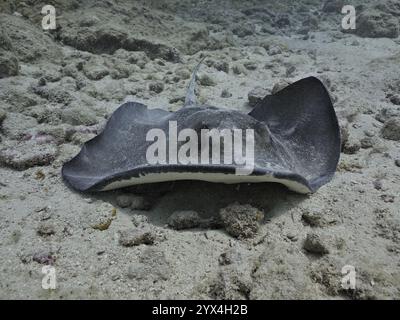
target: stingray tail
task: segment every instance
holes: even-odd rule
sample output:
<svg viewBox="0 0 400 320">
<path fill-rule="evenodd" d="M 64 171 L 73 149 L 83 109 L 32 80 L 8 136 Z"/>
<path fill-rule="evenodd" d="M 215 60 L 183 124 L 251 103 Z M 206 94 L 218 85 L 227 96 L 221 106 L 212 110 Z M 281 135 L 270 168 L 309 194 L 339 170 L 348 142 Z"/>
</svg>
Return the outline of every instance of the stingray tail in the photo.
<svg viewBox="0 0 400 320">
<path fill-rule="evenodd" d="M 195 85 L 196 87 L 196 76 L 199 69 L 201 65 L 205 58 L 204 56 L 199 63 L 196 66 L 193 71 L 191 79 L 188 86 L 185 98 L 185 102 L 184 107 L 189 106 L 196 104 Z"/>
</svg>

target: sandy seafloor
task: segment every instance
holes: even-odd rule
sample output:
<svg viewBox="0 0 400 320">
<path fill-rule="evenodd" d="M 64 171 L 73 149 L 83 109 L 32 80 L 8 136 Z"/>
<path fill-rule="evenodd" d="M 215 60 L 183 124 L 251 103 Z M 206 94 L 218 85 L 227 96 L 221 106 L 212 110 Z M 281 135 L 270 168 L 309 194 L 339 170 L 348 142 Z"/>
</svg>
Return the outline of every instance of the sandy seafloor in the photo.
<svg viewBox="0 0 400 320">
<path fill-rule="evenodd" d="M 6 1 L 0 4 L 0 299 L 60 299 L 97 298 L 151 299 L 399 299 L 400 293 L 400 48 L 399 30 L 400 6 L 399 1 L 346 1 L 356 6 L 358 16 L 355 32 L 343 32 L 341 25 L 343 1 L 132 1 L 122 0 L 78 1 Z M 62 164 L 77 154 L 83 143 L 99 132 L 107 118 L 123 101 L 136 101 L 173 111 L 181 107 L 192 68 L 204 55 L 208 56 L 199 74 L 198 93 L 201 103 L 247 112 L 251 111 L 248 95 L 254 88 L 268 94 L 273 88 L 312 75 L 322 80 L 331 94 L 342 130 L 343 146 L 339 164 L 333 180 L 311 195 L 296 194 L 277 184 L 224 185 L 201 182 L 186 182 L 93 194 L 81 194 L 73 191 L 63 183 L 60 173 Z M 219 225 L 199 223 L 195 211 L 203 221 L 217 220 L 221 209 L 235 203 L 251 215 L 255 209 L 265 214 L 260 227 L 250 238 L 242 237 L 240 226 L 235 235 Z M 53 4 L 57 11 L 57 30 L 42 31 L 40 10 L 44 4 Z M 55 267 L 57 285 L 55 290 L 42 289 L 42 268 L 45 264 Z M 342 267 L 352 265 L 356 272 L 356 288 L 347 290 L 341 286 Z M 188 225 L 171 223 L 171 214 L 188 210 Z"/>
</svg>

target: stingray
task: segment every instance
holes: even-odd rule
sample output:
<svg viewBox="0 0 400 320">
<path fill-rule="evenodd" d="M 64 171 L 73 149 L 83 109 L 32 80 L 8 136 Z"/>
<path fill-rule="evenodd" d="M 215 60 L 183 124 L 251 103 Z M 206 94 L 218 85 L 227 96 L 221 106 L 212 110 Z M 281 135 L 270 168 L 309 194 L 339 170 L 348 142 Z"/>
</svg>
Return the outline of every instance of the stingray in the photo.
<svg viewBox="0 0 400 320">
<path fill-rule="evenodd" d="M 331 180 L 336 169 L 340 153 L 340 136 L 337 118 L 328 92 L 321 81 L 314 77 L 307 77 L 291 84 L 279 91 L 260 100 L 248 114 L 226 108 L 218 108 L 198 103 L 195 95 L 196 76 L 200 63 L 196 67 L 189 83 L 184 104 L 178 111 L 170 112 L 161 108 L 149 109 L 146 105 L 136 102 L 127 102 L 118 107 L 108 120 L 102 132 L 84 144 L 79 154 L 63 165 L 62 176 L 71 187 L 82 192 L 106 191 L 141 184 L 183 180 L 199 180 L 220 183 L 245 183 L 272 182 L 281 183 L 297 193 L 312 193 Z M 224 140 L 225 135 L 220 137 L 219 147 L 242 145 L 242 150 L 232 152 L 243 160 L 243 144 L 247 143 L 252 146 L 253 155 L 251 170 L 238 171 L 240 161 L 224 162 L 226 153 L 216 151 L 206 142 L 200 141 L 203 130 L 218 132 L 251 132 L 253 139 L 247 140 L 239 135 L 237 140 Z M 187 161 L 177 161 L 177 156 L 171 150 L 184 148 L 182 155 L 186 156 L 191 150 L 195 155 L 184 158 Z M 162 141 L 162 135 L 149 139 L 149 133 L 155 130 L 164 134 L 166 141 Z M 189 133 L 184 140 L 176 137 L 179 131 Z M 149 149 L 153 149 L 156 160 L 149 161 Z M 206 156 L 204 161 L 196 161 L 196 155 Z M 190 137 L 193 138 L 189 147 L 184 145 L 189 143 Z M 171 148 L 163 151 L 157 147 Z M 228 160 L 234 156 L 228 154 Z"/>
</svg>

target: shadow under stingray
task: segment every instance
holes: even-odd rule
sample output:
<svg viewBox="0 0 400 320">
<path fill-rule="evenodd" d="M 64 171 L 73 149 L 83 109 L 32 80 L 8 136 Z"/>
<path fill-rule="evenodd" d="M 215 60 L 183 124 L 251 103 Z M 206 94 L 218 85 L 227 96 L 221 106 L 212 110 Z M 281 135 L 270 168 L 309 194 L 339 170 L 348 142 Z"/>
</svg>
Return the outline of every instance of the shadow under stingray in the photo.
<svg viewBox="0 0 400 320">
<path fill-rule="evenodd" d="M 308 195 L 300 194 L 290 191 L 284 186 L 277 183 L 261 183 L 251 184 L 247 183 L 237 184 L 227 184 L 213 183 L 201 181 L 175 181 L 177 182 L 158 183 L 142 185 L 117 190 L 94 193 L 88 195 L 94 199 L 106 201 L 117 207 L 117 203 L 116 198 L 122 194 L 133 194 L 140 195 L 148 199 L 151 205 L 150 210 L 133 210 L 129 208 L 119 208 L 120 212 L 131 216 L 138 214 L 144 215 L 148 217 L 150 223 L 156 226 L 164 226 L 171 214 L 178 211 L 194 210 L 203 218 L 219 217 L 219 210 L 233 203 L 245 204 L 249 204 L 263 211 L 265 216 L 264 223 L 271 220 L 275 217 L 288 211 L 292 208 L 298 206 L 300 202 L 307 199 Z"/>
</svg>

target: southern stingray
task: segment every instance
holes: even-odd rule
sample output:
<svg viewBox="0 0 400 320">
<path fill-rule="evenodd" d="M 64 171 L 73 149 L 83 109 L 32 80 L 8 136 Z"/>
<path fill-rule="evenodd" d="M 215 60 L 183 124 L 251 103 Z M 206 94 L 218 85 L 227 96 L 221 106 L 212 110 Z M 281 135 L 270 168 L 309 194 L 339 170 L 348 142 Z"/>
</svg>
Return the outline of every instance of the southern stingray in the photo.
<svg viewBox="0 0 400 320">
<path fill-rule="evenodd" d="M 331 180 L 336 169 L 340 153 L 340 136 L 337 118 L 329 95 L 323 84 L 315 77 L 304 78 L 271 95 L 267 95 L 247 114 L 223 108 L 218 108 L 197 103 L 195 93 L 196 73 L 200 63 L 194 70 L 183 107 L 174 113 L 159 108 L 150 109 L 144 104 L 133 102 L 124 103 L 110 117 L 103 131 L 93 139 L 85 143 L 78 155 L 63 165 L 62 174 L 66 182 L 75 189 L 86 192 L 110 190 L 140 184 L 180 180 L 200 180 L 212 182 L 227 183 L 278 182 L 299 193 L 307 193 L 314 192 L 320 187 Z M 217 155 L 215 162 L 213 146 L 198 140 L 198 135 L 185 135 L 186 139 L 179 139 L 176 132 L 185 132 L 186 128 L 202 136 L 203 131 L 216 129 L 220 132 L 231 130 L 238 132 L 242 130 L 246 132 L 250 129 L 253 133 L 253 153 L 252 170 L 245 173 L 238 171 L 238 161 L 227 162 L 223 153 Z M 157 162 L 149 161 L 148 155 L 149 149 L 154 148 L 155 138 L 149 141 L 149 133 L 153 129 L 163 133 L 168 142 L 158 141 L 160 146 L 171 148 L 165 151 L 159 150 L 153 154 L 160 157 Z M 178 149 L 189 143 L 192 136 L 191 146 L 184 148 L 185 156 L 192 151 L 197 156 L 184 157 L 185 161 L 178 161 L 176 154 L 170 151 L 173 147 Z M 240 140 L 225 140 L 220 136 L 219 147 L 248 141 Z M 197 161 L 195 157 L 201 155 L 207 158 Z"/>
</svg>

